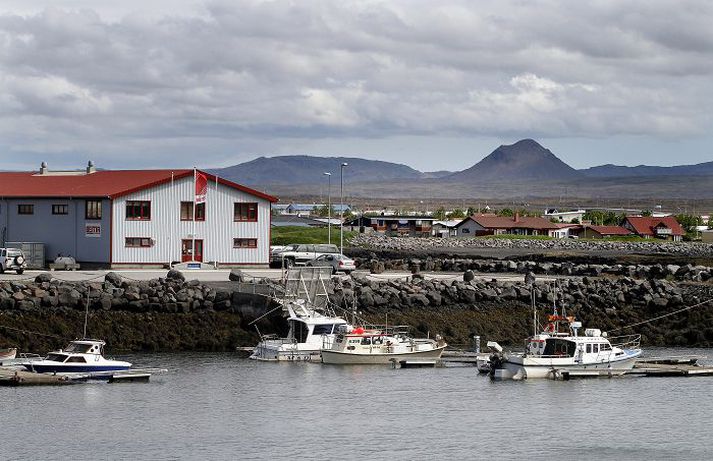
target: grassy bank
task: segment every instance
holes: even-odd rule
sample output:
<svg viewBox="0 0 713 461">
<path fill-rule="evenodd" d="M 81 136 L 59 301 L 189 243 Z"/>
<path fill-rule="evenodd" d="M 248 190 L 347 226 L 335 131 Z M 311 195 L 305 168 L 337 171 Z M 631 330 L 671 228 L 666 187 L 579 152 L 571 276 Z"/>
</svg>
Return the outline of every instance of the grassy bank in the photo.
<svg viewBox="0 0 713 461">
<path fill-rule="evenodd" d="M 328 243 L 329 239 L 328 232 L 328 228 L 324 227 L 281 226 L 272 228 L 271 245 L 285 245 L 294 243 L 315 244 Z M 339 245 L 339 227 L 333 227 L 331 231 L 331 243 Z M 344 241 L 346 242 L 359 232 L 344 230 Z"/>
</svg>

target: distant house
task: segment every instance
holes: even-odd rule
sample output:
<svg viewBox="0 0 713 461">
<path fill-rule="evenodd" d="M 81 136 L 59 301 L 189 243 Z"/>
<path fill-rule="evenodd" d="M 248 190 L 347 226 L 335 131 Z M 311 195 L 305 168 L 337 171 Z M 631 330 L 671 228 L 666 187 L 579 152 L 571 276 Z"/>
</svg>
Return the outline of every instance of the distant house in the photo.
<svg viewBox="0 0 713 461">
<path fill-rule="evenodd" d="M 585 213 L 585 210 L 580 210 L 560 211 L 554 208 L 546 210 L 543 217 L 547 219 L 551 219 L 553 218 L 560 222 L 571 223 L 576 220 L 577 222 L 581 222 Z"/>
<path fill-rule="evenodd" d="M 581 238 L 598 239 L 632 235 L 632 232 L 627 228 L 620 226 L 608 226 L 588 225 L 584 225 L 578 230 L 577 235 Z"/>
<path fill-rule="evenodd" d="M 310 204 L 300 203 L 290 203 L 285 209 L 284 214 L 303 216 L 308 216 L 314 213 L 315 211 L 326 207 L 327 203 L 314 203 Z M 338 215 L 342 212 L 346 214 L 351 211 L 351 207 L 346 204 L 332 203 L 331 207 L 334 213 Z"/>
<path fill-rule="evenodd" d="M 540 235 L 557 237 L 560 229 L 557 225 L 542 217 L 521 217 L 517 214 L 513 217 L 507 217 L 481 214 L 468 217 L 461 221 L 456 227 L 458 237 L 472 237 L 477 236 L 510 234 L 515 235 L 529 235 L 536 236 Z"/>
<path fill-rule="evenodd" d="M 391 236 L 430 237 L 431 236 L 434 218 L 426 216 L 363 216 L 344 223 L 352 228 L 367 229 L 372 229 L 372 231 Z"/>
<path fill-rule="evenodd" d="M 275 214 L 285 214 L 286 210 L 289 205 L 290 204 L 277 203 L 273 203 L 271 206 L 271 211 Z"/>
<path fill-rule="evenodd" d="M 681 241 L 686 232 L 673 216 L 661 217 L 653 217 L 627 216 L 623 222 L 622 226 L 643 238 L 660 238 L 675 241 Z"/>
<path fill-rule="evenodd" d="M 438 237 L 453 237 L 457 236 L 457 231 L 456 226 L 461 222 L 460 218 L 459 220 L 452 220 L 434 221 L 432 225 L 432 235 Z"/>
</svg>

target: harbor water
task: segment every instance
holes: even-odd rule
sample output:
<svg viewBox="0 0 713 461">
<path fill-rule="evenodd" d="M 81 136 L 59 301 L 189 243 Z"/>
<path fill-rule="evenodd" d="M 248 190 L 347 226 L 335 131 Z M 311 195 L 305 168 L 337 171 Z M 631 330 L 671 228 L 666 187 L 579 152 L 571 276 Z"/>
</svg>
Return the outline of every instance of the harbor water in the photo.
<svg viewBox="0 0 713 461">
<path fill-rule="evenodd" d="M 471 366 L 395 370 L 385 366 L 331 366 L 308 363 L 260 363 L 231 354 L 193 353 L 189 354 L 138 354 L 124 357 L 138 366 L 168 367 L 169 371 L 146 384 L 109 384 L 101 382 L 54 387 L 0 388 L 0 419 L 3 423 L 2 459 L 12 459 L 422 459 L 707 459 L 713 451 L 709 417 L 713 414 L 713 381 L 710 377 L 582 379 L 565 382 L 546 381 L 492 382 Z M 709 354 L 707 350 L 654 350 L 655 355 Z"/>
</svg>

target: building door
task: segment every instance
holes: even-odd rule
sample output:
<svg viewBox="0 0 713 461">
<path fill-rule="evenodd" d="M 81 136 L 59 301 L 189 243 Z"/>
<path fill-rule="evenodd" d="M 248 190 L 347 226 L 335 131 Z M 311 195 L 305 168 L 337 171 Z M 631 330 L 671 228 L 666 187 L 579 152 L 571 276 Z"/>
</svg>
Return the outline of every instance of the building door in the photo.
<svg viewBox="0 0 713 461">
<path fill-rule="evenodd" d="M 182 242 L 182 249 L 181 253 L 182 257 L 181 261 L 184 262 L 190 261 L 194 261 L 203 262 L 203 240 L 199 240 L 183 239 Z M 192 242 L 194 244 L 194 248 L 192 250 L 191 246 Z"/>
</svg>

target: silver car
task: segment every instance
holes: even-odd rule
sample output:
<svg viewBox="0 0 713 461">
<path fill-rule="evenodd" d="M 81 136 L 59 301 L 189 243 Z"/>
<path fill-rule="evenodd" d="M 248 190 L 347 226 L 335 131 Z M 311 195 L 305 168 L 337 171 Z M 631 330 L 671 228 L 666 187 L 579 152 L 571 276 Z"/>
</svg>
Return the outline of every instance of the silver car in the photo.
<svg viewBox="0 0 713 461">
<path fill-rule="evenodd" d="M 341 272 L 348 274 L 356 269 L 355 261 L 341 254 L 324 254 L 307 263 L 308 266 L 332 266 L 332 273 Z"/>
</svg>

